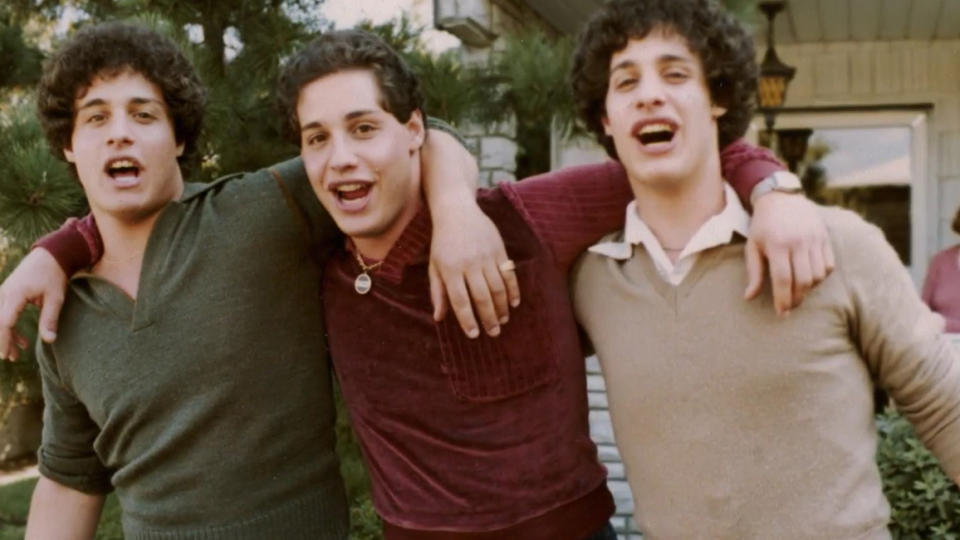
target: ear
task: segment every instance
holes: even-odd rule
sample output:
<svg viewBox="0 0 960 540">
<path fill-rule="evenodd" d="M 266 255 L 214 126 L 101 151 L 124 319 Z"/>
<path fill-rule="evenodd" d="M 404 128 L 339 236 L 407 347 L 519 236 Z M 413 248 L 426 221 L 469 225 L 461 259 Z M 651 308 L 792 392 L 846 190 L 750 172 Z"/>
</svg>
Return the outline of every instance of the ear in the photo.
<svg viewBox="0 0 960 540">
<path fill-rule="evenodd" d="M 711 114 L 714 120 L 717 120 L 727 112 L 727 108 L 717 105 L 711 105 Z"/>
<path fill-rule="evenodd" d="M 611 132 L 609 119 L 605 113 L 603 116 L 602 114 L 601 120 L 604 130 L 605 135 L 612 137 L 612 133 Z"/>
<path fill-rule="evenodd" d="M 69 148 L 64 148 L 63 151 L 66 160 L 70 163 L 75 163 L 76 158 L 74 152 Z"/>
<path fill-rule="evenodd" d="M 412 153 L 421 148 L 425 140 L 425 127 L 422 112 L 419 110 L 414 110 L 405 125 L 411 136 L 409 151 Z"/>
</svg>

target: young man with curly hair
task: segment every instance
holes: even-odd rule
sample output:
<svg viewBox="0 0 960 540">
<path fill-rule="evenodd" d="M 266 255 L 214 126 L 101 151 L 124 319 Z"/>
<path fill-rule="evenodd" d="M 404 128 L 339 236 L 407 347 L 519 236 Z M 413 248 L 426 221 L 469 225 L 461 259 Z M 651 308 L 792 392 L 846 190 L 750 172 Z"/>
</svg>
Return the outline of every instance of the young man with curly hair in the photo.
<svg viewBox="0 0 960 540">
<path fill-rule="evenodd" d="M 576 51 L 572 79 L 580 113 L 602 143 L 625 167 L 635 198 L 627 207 L 624 229 L 592 247 L 574 272 L 574 302 L 577 316 L 592 341 L 603 369 L 615 434 L 635 501 L 635 518 L 645 538 L 889 539 L 886 526 L 890 516 L 876 464 L 872 380 L 885 386 L 951 477 L 960 480 L 960 361 L 942 331 L 943 321 L 923 306 L 905 269 L 878 229 L 847 210 L 823 208 L 839 267 L 785 319 L 773 316 L 769 290 L 755 304 L 740 301 L 745 233 L 751 219 L 721 177 L 719 148 L 746 129 L 756 80 L 750 34 L 712 0 L 613 0 L 595 14 L 585 28 Z"/>
<path fill-rule="evenodd" d="M 92 538 L 105 492 L 116 489 L 123 512 L 123 531 L 128 538 L 227 539 L 295 538 L 340 540 L 347 535 L 347 508 L 334 445 L 334 411 L 320 305 L 320 266 L 316 256 L 341 238 L 313 194 L 299 159 L 253 173 L 233 175 L 209 184 L 185 184 L 180 164 L 196 147 L 206 95 L 190 63 L 170 40 L 135 24 L 109 23 L 83 28 L 62 46 L 45 68 L 38 95 L 38 111 L 53 151 L 72 163 L 96 221 L 102 257 L 71 280 L 61 314 L 59 339 L 37 347 L 45 402 L 43 438 L 39 454 L 40 477 L 29 512 L 28 539 Z M 467 182 L 454 175 L 443 199 L 430 198 L 460 222 L 471 211 L 479 215 Z M 448 135 L 439 133 L 423 166 L 438 175 L 434 157 L 470 172 L 469 154 Z M 466 205 L 450 194 L 466 193 Z"/>
</svg>

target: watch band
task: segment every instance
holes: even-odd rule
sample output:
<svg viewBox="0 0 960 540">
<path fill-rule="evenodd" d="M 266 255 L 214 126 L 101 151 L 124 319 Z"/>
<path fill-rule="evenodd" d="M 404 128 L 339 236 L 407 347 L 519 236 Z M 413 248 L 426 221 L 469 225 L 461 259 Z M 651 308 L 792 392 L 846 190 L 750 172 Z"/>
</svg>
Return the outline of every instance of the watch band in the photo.
<svg viewBox="0 0 960 540">
<path fill-rule="evenodd" d="M 803 193 L 802 185 L 798 177 L 794 174 L 788 171 L 776 171 L 759 182 L 753 189 L 751 193 L 750 200 L 752 206 L 762 196 L 773 191 L 794 194 Z"/>
</svg>

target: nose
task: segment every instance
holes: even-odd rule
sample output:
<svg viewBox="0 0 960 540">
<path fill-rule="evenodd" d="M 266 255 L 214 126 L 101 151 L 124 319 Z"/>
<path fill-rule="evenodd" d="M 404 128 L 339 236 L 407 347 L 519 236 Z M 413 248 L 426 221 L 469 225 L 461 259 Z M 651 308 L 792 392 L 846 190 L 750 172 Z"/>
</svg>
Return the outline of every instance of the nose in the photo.
<svg viewBox="0 0 960 540">
<path fill-rule="evenodd" d="M 108 145 L 121 147 L 133 143 L 133 136 L 129 120 L 126 117 L 126 115 L 113 115 L 110 120 L 107 143 Z"/>
<path fill-rule="evenodd" d="M 637 86 L 636 93 L 636 106 L 639 108 L 655 108 L 661 106 L 665 103 L 665 88 L 663 82 L 659 76 L 644 76 Z"/>
<path fill-rule="evenodd" d="M 332 150 L 331 148 L 330 167 L 339 173 L 350 170 L 357 165 L 357 157 L 350 142 L 344 137 L 340 135 L 336 135 L 331 138 Z"/>
</svg>

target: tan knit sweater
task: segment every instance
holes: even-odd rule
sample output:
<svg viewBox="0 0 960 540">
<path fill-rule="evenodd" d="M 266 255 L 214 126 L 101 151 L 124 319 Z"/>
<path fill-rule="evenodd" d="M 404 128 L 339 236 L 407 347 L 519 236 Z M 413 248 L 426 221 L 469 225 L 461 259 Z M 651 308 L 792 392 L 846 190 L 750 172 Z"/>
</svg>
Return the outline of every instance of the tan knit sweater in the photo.
<svg viewBox="0 0 960 540">
<path fill-rule="evenodd" d="M 660 278 L 644 248 L 635 246 L 633 258 L 623 263 L 594 253 L 583 257 L 574 275 L 575 308 L 594 345 L 604 372 L 615 434 L 634 497 L 636 521 L 648 539 L 819 539 L 890 538 L 885 526 L 890 514 L 874 459 L 876 442 L 871 378 L 885 386 L 952 479 L 960 475 L 960 363 L 949 342 L 941 335 L 942 319 L 930 312 L 920 300 L 906 271 L 880 231 L 848 210 L 823 209 L 838 259 L 838 269 L 808 296 L 804 304 L 782 320 L 774 314 L 769 286 L 762 297 L 748 302 L 741 299 L 746 283 L 742 241 L 703 252 L 689 276 L 676 288 Z"/>
</svg>

